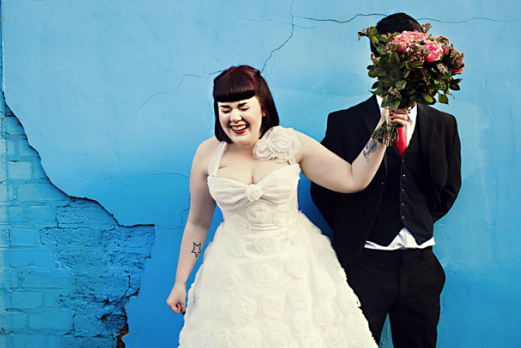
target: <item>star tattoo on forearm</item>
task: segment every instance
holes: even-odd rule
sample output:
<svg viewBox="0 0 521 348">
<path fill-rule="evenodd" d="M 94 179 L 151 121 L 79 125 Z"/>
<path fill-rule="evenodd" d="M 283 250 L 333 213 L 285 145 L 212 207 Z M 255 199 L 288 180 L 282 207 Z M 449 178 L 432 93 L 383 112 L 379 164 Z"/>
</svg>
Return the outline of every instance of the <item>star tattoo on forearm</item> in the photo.
<svg viewBox="0 0 521 348">
<path fill-rule="evenodd" d="M 194 253 L 196 258 L 200 255 L 201 251 L 201 243 L 197 244 L 194 241 L 193 246 L 192 254 L 193 253 Z"/>
<path fill-rule="evenodd" d="M 377 141 L 371 139 L 366 145 L 363 151 L 363 155 L 367 160 L 368 164 L 369 162 L 369 155 L 374 152 L 376 152 L 377 146 Z"/>
</svg>

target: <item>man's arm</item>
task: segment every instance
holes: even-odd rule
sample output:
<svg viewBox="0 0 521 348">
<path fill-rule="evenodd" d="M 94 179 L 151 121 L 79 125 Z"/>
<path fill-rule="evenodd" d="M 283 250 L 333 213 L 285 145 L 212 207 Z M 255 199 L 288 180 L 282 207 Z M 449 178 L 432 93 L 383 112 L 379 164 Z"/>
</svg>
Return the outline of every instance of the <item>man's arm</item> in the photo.
<svg viewBox="0 0 521 348">
<path fill-rule="evenodd" d="M 433 217 L 435 222 L 436 221 L 443 217 L 451 208 L 457 198 L 461 185 L 461 146 L 456 121 L 453 117 L 454 126 L 453 131 L 452 144 L 448 160 L 447 182 L 440 193 L 440 203 L 435 212 Z"/>
</svg>

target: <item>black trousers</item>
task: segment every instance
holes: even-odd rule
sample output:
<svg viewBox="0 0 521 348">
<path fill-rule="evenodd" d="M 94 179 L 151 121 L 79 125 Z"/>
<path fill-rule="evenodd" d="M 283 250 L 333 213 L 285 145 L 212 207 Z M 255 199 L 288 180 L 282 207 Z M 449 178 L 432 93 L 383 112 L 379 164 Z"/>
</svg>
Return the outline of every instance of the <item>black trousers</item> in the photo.
<svg viewBox="0 0 521 348">
<path fill-rule="evenodd" d="M 445 273 L 430 247 L 422 250 L 380 251 L 365 249 L 357 263 L 346 270 L 349 283 L 359 298 L 362 305 L 362 310 L 367 319 L 375 340 L 379 343 L 383 326 L 387 315 L 389 315 L 394 348 L 436 348 L 437 328 L 440 312 L 440 295 L 445 282 Z"/>
</svg>

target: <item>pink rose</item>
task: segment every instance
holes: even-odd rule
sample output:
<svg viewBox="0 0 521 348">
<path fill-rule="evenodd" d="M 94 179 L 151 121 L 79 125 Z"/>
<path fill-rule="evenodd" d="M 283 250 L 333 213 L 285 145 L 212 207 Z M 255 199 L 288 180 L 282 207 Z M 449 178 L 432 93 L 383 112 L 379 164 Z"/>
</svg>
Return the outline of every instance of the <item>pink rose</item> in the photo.
<svg viewBox="0 0 521 348">
<path fill-rule="evenodd" d="M 397 47 L 396 52 L 399 53 L 404 52 L 407 48 L 409 42 L 409 38 L 407 36 L 403 35 L 398 35 L 400 36 L 396 36 L 393 40 L 393 44 L 397 45 Z"/>
<path fill-rule="evenodd" d="M 441 59 L 443 55 L 443 50 L 442 45 L 438 42 L 428 42 L 424 45 L 429 49 L 429 54 L 427 54 L 425 58 L 427 62 L 433 62 Z"/>
</svg>

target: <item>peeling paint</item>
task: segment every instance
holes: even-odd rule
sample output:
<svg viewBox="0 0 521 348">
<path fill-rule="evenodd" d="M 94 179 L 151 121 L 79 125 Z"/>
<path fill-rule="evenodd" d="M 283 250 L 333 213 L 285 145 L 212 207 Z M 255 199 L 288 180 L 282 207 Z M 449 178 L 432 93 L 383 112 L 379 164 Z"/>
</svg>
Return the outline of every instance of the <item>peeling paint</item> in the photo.
<svg viewBox="0 0 521 348">
<path fill-rule="evenodd" d="M 155 237 L 154 227 L 141 225 L 128 227 L 122 226 L 98 203 L 93 200 L 69 197 L 54 186 L 44 174 L 37 152 L 29 147 L 23 128 L 15 116 L 7 109 L 7 113 L 1 117 L 1 140 L 8 145 L 0 156 L 2 168 L 7 165 L 6 176 L 8 180 L 0 183 L 0 187 L 7 186 L 8 194 L 0 198 L 1 207 L 6 207 L 7 213 L 0 223 L 3 238 L 0 247 L 4 255 L 2 265 L 3 279 L 0 291 L 3 304 L 1 313 L 3 338 L 6 347 L 16 347 L 29 345 L 36 340 L 56 341 L 56 347 L 74 346 L 79 347 L 125 347 L 122 338 L 129 332 L 125 307 L 130 298 L 138 295 L 141 281 L 141 275 L 150 256 Z"/>
</svg>

